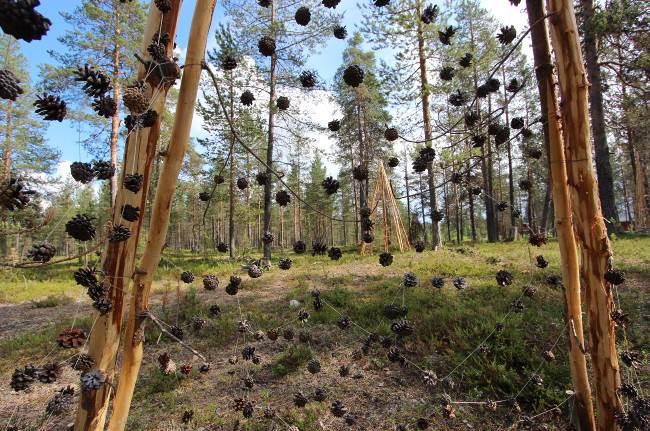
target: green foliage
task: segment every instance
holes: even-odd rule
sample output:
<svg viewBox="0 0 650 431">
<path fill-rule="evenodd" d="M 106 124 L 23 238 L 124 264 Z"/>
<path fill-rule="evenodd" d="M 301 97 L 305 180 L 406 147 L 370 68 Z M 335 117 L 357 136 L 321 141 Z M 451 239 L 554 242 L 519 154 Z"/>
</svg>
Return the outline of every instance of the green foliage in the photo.
<svg viewBox="0 0 650 431">
<path fill-rule="evenodd" d="M 311 348 L 301 344 L 296 345 L 291 345 L 275 359 L 271 367 L 273 374 L 277 377 L 283 377 L 298 370 L 298 369 L 302 367 L 312 358 L 313 354 Z"/>
</svg>

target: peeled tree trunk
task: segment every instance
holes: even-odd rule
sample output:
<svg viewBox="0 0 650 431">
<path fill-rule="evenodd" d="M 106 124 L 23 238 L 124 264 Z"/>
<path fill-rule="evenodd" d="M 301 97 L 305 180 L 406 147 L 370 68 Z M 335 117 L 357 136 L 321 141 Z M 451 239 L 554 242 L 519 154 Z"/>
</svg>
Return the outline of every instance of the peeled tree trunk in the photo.
<svg viewBox="0 0 650 431">
<path fill-rule="evenodd" d="M 160 176 L 151 212 L 152 223 L 149 231 L 147 243 L 137 272 L 133 278 L 133 285 L 127 330 L 125 336 L 124 358 L 114 404 L 114 410 L 108 429 L 112 431 L 124 430 L 143 355 L 144 327 L 149 298 L 154 275 L 160 261 L 168 231 L 173 197 L 189 139 L 206 45 L 216 0 L 197 0 L 191 27 L 184 70 L 181 82 L 170 142 Z"/>
<path fill-rule="evenodd" d="M 619 367 L 615 336 L 615 323 L 610 319 L 613 308 L 612 288 L 604 279 L 605 272 L 611 268 L 611 250 L 601 209 L 597 182 L 594 174 L 593 167 L 588 98 L 589 85 L 584 67 L 573 3 L 568 0 L 547 0 L 548 13 L 552 15 L 550 19 L 552 40 L 559 78 L 561 101 L 562 132 L 566 148 L 566 162 L 575 226 L 576 237 L 580 246 L 581 268 L 581 277 L 584 281 L 589 321 L 590 344 L 598 412 L 598 430 L 603 431 L 613 431 L 618 429 L 614 414 L 623 408 L 616 392 L 620 384 Z"/>
<path fill-rule="evenodd" d="M 143 175 L 143 185 L 137 194 L 120 187 L 117 191 L 112 220 L 113 224 L 127 224 L 132 234 L 127 241 L 109 242 L 104 252 L 102 266 L 104 284 L 110 288 L 108 297 L 112 303 L 112 310 L 103 316 L 98 316 L 88 341 L 88 353 L 94 360 L 95 368 L 105 372 L 108 382 L 96 391 L 82 391 L 75 423 L 75 431 L 88 430 L 103 430 L 112 386 L 124 312 L 124 301 L 130 278 L 133 276 L 136 250 L 144 218 L 143 213 L 135 222 L 125 223 L 121 215 L 122 206 L 128 204 L 143 210 L 146 206 L 147 198 L 160 132 L 160 123 L 168 87 L 163 87 L 149 108 L 159 113 L 158 119 L 152 127 L 140 129 L 129 134 L 125 146 L 123 167 L 119 184 L 123 183 L 124 175 L 135 173 Z M 146 53 L 148 47 L 156 32 L 167 33 L 174 39 L 181 0 L 172 0 L 172 10 L 163 16 L 153 2 L 150 8 L 143 41 L 142 53 Z M 141 65 L 138 71 L 138 79 L 145 79 L 146 69 Z M 151 86 L 147 88 L 150 96 L 155 92 Z"/>
<path fill-rule="evenodd" d="M 580 431 L 595 431 L 595 422 L 591 390 L 586 360 L 582 350 L 584 344 L 578 251 L 572 216 L 572 203 L 568 183 L 564 141 L 561 132 L 561 125 L 559 118 L 557 97 L 546 22 L 542 21 L 544 16 L 543 0 L 527 0 L 527 9 L 533 47 L 533 53 L 544 126 L 544 138 L 548 145 L 550 171 L 554 200 L 554 206 L 558 243 L 560 251 L 563 282 L 565 291 L 566 317 L 569 327 L 569 357 L 574 393 L 574 409 Z"/>
</svg>

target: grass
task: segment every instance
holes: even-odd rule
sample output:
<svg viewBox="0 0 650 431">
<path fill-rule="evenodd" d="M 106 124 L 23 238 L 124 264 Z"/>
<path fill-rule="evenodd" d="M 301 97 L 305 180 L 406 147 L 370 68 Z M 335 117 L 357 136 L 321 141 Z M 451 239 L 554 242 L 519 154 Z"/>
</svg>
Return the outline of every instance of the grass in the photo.
<svg viewBox="0 0 650 431">
<path fill-rule="evenodd" d="M 565 399 L 570 380 L 566 347 L 562 289 L 545 284 L 546 276 L 560 273 L 559 251 L 553 242 L 540 249 L 518 242 L 447 248 L 438 252 L 396 254 L 394 264 L 386 268 L 379 267 L 376 256 L 358 256 L 350 249 L 336 265 L 326 256 L 313 257 L 278 252 L 275 259 L 289 255 L 295 263 L 287 272 L 276 269 L 255 280 L 244 279 L 243 294 L 233 298 L 223 292 L 228 276 L 241 270 L 241 262 L 189 253 L 172 254 L 163 264 L 156 278 L 158 288 L 171 279 L 172 290 L 168 305 L 153 311 L 166 322 L 183 326 L 192 345 L 199 350 L 221 358 L 239 354 L 242 344 L 236 323 L 244 317 L 256 328 L 277 328 L 295 320 L 299 308 L 289 308 L 289 300 L 298 300 L 311 314 L 308 326 L 316 336 L 328 339 L 321 346 L 279 340 L 269 352 L 269 362 L 255 368 L 256 372 L 265 373 L 269 382 L 283 381 L 298 382 L 303 377 L 305 364 L 314 356 L 324 359 L 332 345 L 349 345 L 353 348 L 368 335 L 356 326 L 342 332 L 335 325 L 342 315 L 347 315 L 360 326 L 380 335 L 391 336 L 390 323 L 383 315 L 384 306 L 393 303 L 406 306 L 416 330 L 401 346 L 418 367 L 434 370 L 440 378 L 450 375 L 454 389 L 445 388 L 457 399 L 506 399 L 521 390 L 517 400 L 528 411 L 541 412 Z M 225 406 L 199 400 L 194 392 L 236 387 L 239 376 L 231 376 L 219 381 L 205 382 L 197 377 L 162 376 L 154 362 L 159 351 L 170 351 L 174 355 L 186 355 L 177 344 L 164 337 L 153 325 L 148 325 L 146 337 L 149 362 L 143 369 L 137 388 L 130 429 L 145 431 L 151 418 L 150 405 L 164 406 L 162 419 L 177 419 L 188 405 L 195 406 L 197 421 L 202 424 L 223 425 L 229 423 L 217 412 Z M 644 286 L 621 287 L 618 301 L 633 323 L 628 329 L 627 336 L 633 347 L 647 353 L 650 337 L 647 324 L 648 280 L 650 276 L 650 237 L 621 236 L 612 240 L 615 264 Z M 22 298 L 44 308 L 60 306 L 66 299 L 43 285 L 68 285 L 78 293 L 80 289 L 65 280 L 77 265 L 27 272 L 22 280 L 10 280 L 9 289 L 2 288 L 3 295 L 13 298 L 11 283 L 22 284 Z M 0 341 L 0 371 L 7 372 L 17 365 L 49 353 L 60 325 Z M 318 418 L 326 408 L 316 403 L 306 409 L 292 410 L 287 416 L 299 429 L 307 431 L 317 429 Z M 174 279 L 182 269 L 194 272 L 198 279 L 190 286 L 182 286 L 177 298 Z M 392 366 L 381 347 L 374 345 L 371 355 L 373 368 L 379 370 Z M 221 282 L 217 292 L 203 292 L 200 274 L 215 273 Z M 514 274 L 514 284 L 506 287 L 497 287 L 494 277 L 499 269 L 507 269 Z M 420 278 L 418 287 L 404 289 L 399 285 L 406 271 L 413 271 Z M 319 289 L 327 305 L 317 313 L 311 306 L 313 289 Z M 453 287 L 452 278 L 464 276 L 470 286 L 461 292 Z M 537 254 L 543 254 L 551 264 L 542 271 L 533 265 Z M 439 290 L 431 288 L 431 276 L 445 277 L 445 287 Z M 522 296 L 523 288 L 529 284 L 538 288 L 534 299 Z M 511 303 L 520 298 L 526 307 L 522 313 L 511 312 Z M 191 319 L 198 316 L 208 321 L 202 329 L 192 329 Z M 527 384 L 534 373 L 544 377 L 544 385 Z M 210 316 L 209 307 L 218 303 L 223 310 L 219 317 Z M 419 379 L 416 367 L 403 372 L 412 379 L 411 384 Z M 542 353 L 553 348 L 555 362 L 544 361 Z M 278 394 L 264 387 L 258 393 L 271 399 Z M 268 429 L 247 421 L 240 429 Z M 484 348 L 470 356 L 482 340 Z M 494 330 L 499 322 L 505 323 L 502 331 Z M 298 323 L 292 323 L 298 339 Z"/>
</svg>

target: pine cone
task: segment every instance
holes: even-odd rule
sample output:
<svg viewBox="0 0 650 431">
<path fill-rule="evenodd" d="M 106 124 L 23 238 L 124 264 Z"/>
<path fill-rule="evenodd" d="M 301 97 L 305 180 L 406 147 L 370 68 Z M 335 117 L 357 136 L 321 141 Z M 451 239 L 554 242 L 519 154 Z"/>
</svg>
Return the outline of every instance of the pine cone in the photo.
<svg viewBox="0 0 650 431">
<path fill-rule="evenodd" d="M 501 29 L 497 36 L 498 41 L 503 45 L 511 44 L 516 38 L 517 34 L 516 30 L 514 26 L 504 26 L 506 27 L 501 27 Z"/>
<path fill-rule="evenodd" d="M 209 291 L 217 289 L 219 285 L 219 281 L 216 275 L 215 275 L 210 274 L 203 277 L 203 285 L 205 290 L 209 290 Z"/>
<path fill-rule="evenodd" d="M 364 80 L 364 76 L 365 74 L 363 70 L 359 65 L 354 64 L 349 66 L 344 70 L 343 77 L 344 82 L 348 85 L 354 88 L 358 87 Z"/>
<path fill-rule="evenodd" d="M 84 353 L 79 354 L 74 356 L 70 358 L 68 362 L 71 368 L 75 370 L 86 372 L 94 367 L 94 361 L 89 355 Z"/>
<path fill-rule="evenodd" d="M 275 40 L 271 37 L 267 36 L 263 36 L 258 43 L 258 48 L 260 53 L 264 56 L 268 57 L 272 56 L 275 52 L 276 46 Z"/>
<path fill-rule="evenodd" d="M 513 117 L 511 121 L 511 128 L 516 130 L 521 129 L 523 129 L 525 125 L 525 121 L 523 117 Z"/>
<path fill-rule="evenodd" d="M 294 17 L 296 22 L 300 25 L 303 26 L 307 26 L 309 23 L 311 19 L 311 14 L 309 8 L 302 6 L 296 12 Z"/>
<path fill-rule="evenodd" d="M 101 370 L 95 369 L 87 372 L 81 375 L 80 379 L 81 385 L 82 390 L 86 392 L 96 390 L 101 388 L 106 382 L 106 376 Z"/>
<path fill-rule="evenodd" d="M 286 191 L 285 190 L 281 190 L 276 193 L 276 201 L 280 206 L 285 207 L 291 202 L 291 198 L 290 194 Z"/>
<path fill-rule="evenodd" d="M 38 378 L 41 383 L 49 384 L 55 382 L 61 375 L 63 370 L 61 365 L 57 363 L 48 363 L 41 368 L 38 374 Z"/>
<path fill-rule="evenodd" d="M 363 181 L 368 179 L 369 174 L 367 166 L 363 165 L 354 166 L 353 171 L 353 178 L 358 181 Z"/>
<path fill-rule="evenodd" d="M 352 320 L 347 316 L 343 316 L 337 321 L 337 325 L 340 329 L 345 330 L 351 327 L 352 325 Z"/>
<path fill-rule="evenodd" d="M 240 190 L 246 190 L 244 189 L 248 188 L 248 180 L 245 178 L 242 177 L 238 178 L 236 182 L 237 186 Z"/>
<path fill-rule="evenodd" d="M 236 69 L 237 65 L 237 61 L 233 55 L 227 54 L 221 58 L 221 65 L 222 69 L 228 71 Z"/>
<path fill-rule="evenodd" d="M 102 97 L 112 89 L 111 80 L 107 75 L 100 71 L 94 69 L 93 67 L 87 64 L 82 68 L 81 66 L 74 74 L 77 76 L 73 80 L 84 83 L 83 88 L 84 92 L 90 97 Z"/>
<path fill-rule="evenodd" d="M 399 166 L 399 159 L 396 157 L 390 157 L 387 163 L 390 168 L 394 168 L 398 166 Z"/>
<path fill-rule="evenodd" d="M 293 246 L 293 249 L 296 254 L 302 254 L 306 252 L 307 247 L 305 243 L 303 241 L 299 240 L 295 242 Z"/>
<path fill-rule="evenodd" d="M 26 256 L 33 261 L 43 263 L 50 261 L 56 254 L 56 247 L 51 244 L 47 242 L 42 242 L 38 243 L 34 243 Z"/>
<path fill-rule="evenodd" d="M 94 172 L 97 179 L 100 180 L 110 180 L 115 173 L 115 166 L 109 161 L 94 161 L 92 168 Z"/>
<path fill-rule="evenodd" d="M 461 67 L 466 68 L 470 67 L 472 63 L 473 57 L 474 56 L 470 53 L 466 53 L 458 62 Z"/>
<path fill-rule="evenodd" d="M 328 250 L 328 249 L 327 245 L 321 242 L 317 241 L 316 241 L 312 243 L 312 256 L 321 255 L 325 254 Z"/>
<path fill-rule="evenodd" d="M 548 262 L 543 255 L 540 255 L 536 256 L 536 266 L 541 269 L 547 268 L 549 264 Z"/>
<path fill-rule="evenodd" d="M 308 362 L 307 367 L 308 371 L 312 374 L 316 374 L 320 372 L 321 368 L 321 365 L 319 361 L 315 359 L 313 359 Z"/>
<path fill-rule="evenodd" d="M 336 8 L 340 2 L 342 0 L 322 0 L 322 5 L 327 8 Z"/>
<path fill-rule="evenodd" d="M 226 285 L 225 290 L 227 294 L 235 296 L 238 292 L 238 286 L 231 283 L 230 283 Z"/>
<path fill-rule="evenodd" d="M 454 287 L 458 290 L 463 290 L 467 288 L 467 284 L 465 279 L 462 277 L 456 277 L 453 281 L 453 283 Z"/>
<path fill-rule="evenodd" d="M 424 10 L 420 18 L 422 22 L 426 24 L 430 24 L 434 22 L 437 18 L 439 13 L 439 9 L 437 5 L 428 5 Z"/>
<path fill-rule="evenodd" d="M 408 272 L 404 274 L 403 279 L 403 285 L 406 287 L 414 287 L 418 285 L 419 281 L 416 275 L 412 272 Z"/>
<path fill-rule="evenodd" d="M 91 182 L 94 178 L 96 174 L 92 167 L 90 163 L 77 162 L 73 162 L 70 166 L 71 175 L 75 180 L 84 184 Z"/>
<path fill-rule="evenodd" d="M 509 208 L 509 204 L 505 201 L 501 201 L 497 203 L 496 207 L 497 211 L 502 212 L 503 212 Z"/>
<path fill-rule="evenodd" d="M 624 283 L 626 279 L 625 277 L 625 273 L 623 271 L 614 269 L 609 269 L 604 275 L 604 280 L 613 285 L 620 285 Z"/>
<path fill-rule="evenodd" d="M 340 248 L 336 247 L 333 247 L 328 250 L 328 257 L 332 260 L 338 261 L 342 256 L 342 252 Z"/>
<path fill-rule="evenodd" d="M 401 320 L 400 322 L 395 322 L 391 325 L 391 329 L 397 336 L 402 337 L 408 336 L 413 334 L 414 329 L 411 323 L 407 320 Z"/>
<path fill-rule="evenodd" d="M 128 174 L 124 176 L 123 184 L 126 189 L 134 193 L 138 193 L 143 185 L 143 179 L 144 181 L 143 175 L 137 174 Z"/>
<path fill-rule="evenodd" d="M 130 229 L 124 225 L 118 224 L 114 225 L 109 239 L 110 242 L 120 242 L 125 241 L 129 239 L 131 235 Z"/>
<path fill-rule="evenodd" d="M 82 346 L 85 344 L 87 337 L 84 330 L 75 328 L 71 328 L 63 331 L 59 334 L 56 340 L 60 347 L 69 348 L 77 348 Z"/>
<path fill-rule="evenodd" d="M 251 265 L 248 269 L 248 273 L 249 277 L 254 278 L 258 278 L 262 276 L 262 270 L 256 265 Z"/>
<path fill-rule="evenodd" d="M 389 128 L 385 129 L 384 134 L 385 139 L 389 141 L 390 142 L 397 140 L 399 138 L 399 134 L 396 128 Z"/>
<path fill-rule="evenodd" d="M 96 113 L 100 116 L 106 118 L 110 118 L 114 116 L 117 109 L 116 103 L 112 97 L 108 96 L 102 96 L 95 99 L 92 104 L 92 107 Z"/>
<path fill-rule="evenodd" d="M 154 2 L 156 6 L 160 11 L 160 12 L 164 14 L 169 12 L 170 10 L 171 12 L 172 5 L 170 0 L 155 0 Z"/>
<path fill-rule="evenodd" d="M 142 114 L 148 110 L 149 106 L 150 100 L 145 91 L 147 87 L 143 81 L 139 81 L 134 84 L 126 87 L 123 93 L 122 99 L 124 104 L 132 114 Z"/>
<path fill-rule="evenodd" d="M 450 81 L 454 79 L 455 73 L 453 67 L 446 66 L 441 69 L 439 75 L 441 80 L 446 81 Z"/>
<path fill-rule="evenodd" d="M 377 7 L 383 7 L 387 6 L 390 2 L 390 0 L 374 0 L 374 5 Z"/>
<path fill-rule="evenodd" d="M 379 258 L 379 262 L 382 266 L 386 267 L 391 265 L 393 262 L 393 255 L 387 252 L 385 252 L 380 254 Z"/>
<path fill-rule="evenodd" d="M 462 90 L 458 90 L 450 95 L 448 100 L 450 104 L 456 107 L 460 107 L 467 104 L 469 100 L 467 94 L 461 91 Z"/>
<path fill-rule="evenodd" d="M 30 372 L 29 368 L 25 366 L 25 368 L 21 370 L 17 369 L 13 372 L 11 379 L 10 385 L 13 390 L 17 392 L 22 391 L 28 389 L 35 380 L 38 374 Z"/>
<path fill-rule="evenodd" d="M 253 94 L 250 90 L 246 90 L 241 94 L 240 98 L 240 102 L 245 106 L 252 106 L 252 105 L 255 100 L 255 98 Z"/>
<path fill-rule="evenodd" d="M 415 242 L 414 247 L 416 252 L 419 253 L 423 252 L 425 250 L 425 246 L 426 247 L 424 242 L 420 240 L 419 240 Z"/>
<path fill-rule="evenodd" d="M 428 163 L 434 161 L 436 155 L 435 151 L 432 147 L 424 146 L 426 147 L 422 147 L 419 151 L 419 156 Z"/>
<path fill-rule="evenodd" d="M 49 121 L 57 121 L 62 122 L 67 113 L 66 102 L 61 99 L 60 97 L 51 95 L 44 93 L 42 97 L 38 95 L 34 105 L 36 108 L 35 112 L 43 117 L 44 120 Z"/>
<path fill-rule="evenodd" d="M 4 33 L 14 36 L 17 39 L 22 39 L 28 42 L 35 40 L 39 40 L 48 32 L 52 22 L 34 9 L 41 4 L 39 0 L 0 0 L 0 10 L 2 10 L 2 15 L 0 15 L 0 27 Z"/>
<path fill-rule="evenodd" d="M 99 282 L 96 275 L 98 271 L 92 267 L 88 267 L 86 268 L 81 268 L 74 272 L 74 278 L 77 283 L 78 284 L 84 287 L 91 288 L 89 287 L 98 286 Z"/>
<path fill-rule="evenodd" d="M 279 110 L 283 111 L 288 109 L 290 105 L 290 101 L 288 97 L 284 96 L 280 96 L 276 101 L 276 105 Z"/>
<path fill-rule="evenodd" d="M 513 280 L 513 275 L 509 271 L 503 270 L 501 270 L 497 272 L 496 277 L 497 284 L 504 287 L 512 284 Z"/>
<path fill-rule="evenodd" d="M 347 413 L 347 409 L 341 401 L 337 400 L 332 403 L 330 407 L 330 411 L 334 416 L 338 417 L 342 417 Z"/>
<path fill-rule="evenodd" d="M 122 206 L 121 211 L 121 215 L 125 220 L 130 222 L 134 222 L 138 220 L 140 215 L 140 209 L 129 204 L 127 204 Z"/>
<path fill-rule="evenodd" d="M 67 387 L 60 389 L 55 395 L 48 403 L 46 407 L 46 413 L 49 415 L 57 416 L 67 412 L 71 409 L 73 404 L 74 398 L 74 388 L 71 386 L 67 386 Z"/>
<path fill-rule="evenodd" d="M 507 92 L 516 93 L 522 88 L 522 83 L 521 85 L 517 78 L 512 78 L 506 87 Z"/>
<path fill-rule="evenodd" d="M 303 88 L 312 88 L 316 86 L 317 82 L 316 76 L 314 72 L 310 71 L 303 71 L 300 76 L 299 79 Z"/>
<path fill-rule="evenodd" d="M 340 25 L 336 25 L 333 29 L 333 33 L 335 38 L 342 40 L 344 40 L 347 36 L 347 30 L 345 26 Z"/>
<path fill-rule="evenodd" d="M 547 243 L 547 239 L 544 233 L 540 232 L 538 233 L 531 233 L 529 239 L 529 243 L 534 246 L 540 247 L 545 244 Z"/>
<path fill-rule="evenodd" d="M 218 304 L 214 304 L 209 307 L 209 312 L 212 317 L 217 317 L 221 314 L 221 310 L 219 305 Z"/>
<path fill-rule="evenodd" d="M 21 81 L 13 74 L 10 70 L 0 69 L 0 99 L 4 99 L 12 101 L 16 101 L 18 95 L 23 94 L 23 89 L 19 85 Z"/>
<path fill-rule="evenodd" d="M 438 34 L 440 42 L 444 45 L 451 45 L 451 38 L 455 35 L 456 31 L 456 29 L 452 26 L 448 26 L 447 28 L 442 31 L 439 31 Z"/>
<path fill-rule="evenodd" d="M 228 246 L 225 242 L 221 241 L 222 242 L 219 242 L 217 246 L 217 250 L 222 253 L 224 253 L 228 251 Z"/>
<path fill-rule="evenodd" d="M 393 304 L 389 304 L 384 307 L 383 313 L 385 317 L 391 320 L 402 318 L 406 316 L 408 312 L 408 308 L 405 306 L 400 306 Z"/>
<path fill-rule="evenodd" d="M 165 352 L 158 356 L 158 360 L 159 368 L 164 375 L 170 375 L 176 372 L 176 364 L 171 358 L 170 353 Z"/>
<path fill-rule="evenodd" d="M 193 282 L 194 280 L 194 276 L 192 272 L 186 271 L 181 273 L 180 278 L 184 283 L 189 284 Z"/>
<path fill-rule="evenodd" d="M 145 128 L 153 127 L 158 119 L 158 113 L 153 110 L 148 110 L 144 113 L 139 115 L 134 114 L 128 115 L 125 119 L 125 126 L 129 132 L 136 130 L 136 131 Z"/>
<path fill-rule="evenodd" d="M 92 223 L 95 218 L 84 214 L 76 214 L 71 220 L 66 223 L 65 228 L 66 232 L 74 239 L 85 242 L 94 239 L 96 234 L 96 230 Z"/>
<path fill-rule="evenodd" d="M 433 277 L 431 280 L 431 286 L 437 289 L 442 289 L 444 286 L 445 281 L 444 278 L 440 277 Z"/>
<path fill-rule="evenodd" d="M 206 202 L 210 200 L 211 199 L 211 195 L 210 192 L 200 192 L 199 195 L 199 199 L 204 202 Z"/>
</svg>

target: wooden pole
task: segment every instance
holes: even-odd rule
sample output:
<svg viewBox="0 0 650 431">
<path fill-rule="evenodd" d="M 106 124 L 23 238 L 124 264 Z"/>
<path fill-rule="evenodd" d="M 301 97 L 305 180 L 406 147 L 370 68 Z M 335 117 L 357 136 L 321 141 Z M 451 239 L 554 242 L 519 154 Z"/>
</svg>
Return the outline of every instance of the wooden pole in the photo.
<svg viewBox="0 0 650 431">
<path fill-rule="evenodd" d="M 559 77 L 560 91 L 562 98 L 560 106 L 563 123 L 563 136 L 566 147 L 566 164 L 574 216 L 576 234 L 581 251 L 581 276 L 585 283 L 589 322 L 590 342 L 598 412 L 598 430 L 611 431 L 618 429 L 614 414 L 622 409 L 621 402 L 617 395 L 620 379 L 615 337 L 615 325 L 611 318 L 613 303 L 611 287 L 604 279 L 604 275 L 611 265 L 611 250 L 601 209 L 593 164 L 588 99 L 589 84 L 584 67 L 573 3 L 568 0 L 547 0 L 548 11 L 551 16 L 551 33 Z"/>
<path fill-rule="evenodd" d="M 544 11 L 543 0 L 527 0 L 527 9 L 531 28 L 534 58 L 543 117 L 546 121 L 544 129 L 545 139 L 549 144 L 549 161 L 553 191 L 556 228 L 560 252 L 566 307 L 566 317 L 569 324 L 569 358 L 575 397 L 574 407 L 580 431 L 595 431 L 595 420 L 586 359 L 583 352 L 584 344 L 578 250 L 573 228 L 572 205 L 568 184 L 564 142 L 561 131 L 556 90 L 546 22 L 543 21 Z"/>
<path fill-rule="evenodd" d="M 124 360 L 113 406 L 114 411 L 109 424 L 109 431 L 124 430 L 143 354 L 144 327 L 150 292 L 154 274 L 160 260 L 168 229 L 173 196 L 189 139 L 206 45 L 216 0 L 197 0 L 191 26 L 185 65 L 180 88 L 175 118 L 165 162 L 162 167 L 151 213 L 152 224 L 149 231 L 148 240 L 137 273 L 134 277 L 128 324 L 125 337 Z"/>
<path fill-rule="evenodd" d="M 131 230 L 131 236 L 127 241 L 107 243 L 102 266 L 104 284 L 109 287 L 109 298 L 112 302 L 112 310 L 103 316 L 98 316 L 88 343 L 88 353 L 93 359 L 96 367 L 107 375 L 107 383 L 97 390 L 82 392 L 75 422 L 74 430 L 103 430 L 107 411 L 123 320 L 125 293 L 128 287 L 128 279 L 132 276 L 138 242 L 142 226 L 148 191 L 160 133 L 161 119 L 168 88 L 164 86 L 160 87 L 153 80 L 153 74 L 147 77 L 145 68 L 141 65 L 138 71 L 138 79 L 149 78 L 149 96 L 155 95 L 150 109 L 160 113 L 153 127 L 136 130 L 128 136 L 125 146 L 120 185 L 123 183 L 124 175 L 136 173 L 143 176 L 143 185 L 137 194 L 120 187 L 117 191 L 112 219 L 113 224 L 124 224 Z M 163 16 L 153 2 L 150 8 L 143 38 L 142 55 L 147 58 L 147 48 L 156 32 L 169 34 L 172 41 L 175 35 L 181 0 L 172 0 L 172 10 Z M 129 223 L 122 219 L 121 208 L 127 204 L 141 209 L 141 215 L 135 222 Z M 171 56 L 174 43 L 170 43 L 168 49 Z"/>
</svg>

